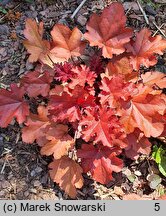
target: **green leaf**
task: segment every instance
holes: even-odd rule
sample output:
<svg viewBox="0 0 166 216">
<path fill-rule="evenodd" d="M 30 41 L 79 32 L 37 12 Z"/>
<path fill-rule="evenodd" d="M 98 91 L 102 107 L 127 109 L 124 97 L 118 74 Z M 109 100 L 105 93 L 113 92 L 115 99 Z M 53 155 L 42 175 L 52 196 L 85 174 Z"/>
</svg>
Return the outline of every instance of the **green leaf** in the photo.
<svg viewBox="0 0 166 216">
<path fill-rule="evenodd" d="M 28 3 L 33 3 L 35 1 L 31 0 L 24 0 Z"/>
<path fill-rule="evenodd" d="M 161 161 L 161 156 L 162 150 L 160 146 L 159 149 L 156 145 L 153 147 L 153 151 L 152 155 L 153 159 L 157 162 L 155 163 L 160 163 Z"/>
<path fill-rule="evenodd" d="M 155 160 L 158 165 L 159 170 L 166 178 L 166 150 L 164 150 L 162 146 L 158 147 L 156 145 L 153 147 L 153 151 L 152 156 L 154 160 Z"/>
<path fill-rule="evenodd" d="M 156 163 L 159 163 L 157 164 L 161 163 L 162 152 L 162 148 L 159 147 L 156 153 Z"/>
<path fill-rule="evenodd" d="M 149 182 L 149 184 L 150 188 L 155 189 L 156 189 L 156 188 L 161 182 L 162 181 L 159 175 L 153 174 L 149 175 L 148 175 L 147 179 Z"/>
<path fill-rule="evenodd" d="M 159 171 L 166 177 L 166 156 L 164 157 L 163 158 L 162 156 L 161 161 L 158 166 L 159 167 Z"/>
<path fill-rule="evenodd" d="M 133 183 L 135 181 L 136 177 L 134 174 L 132 174 L 126 177 L 130 180 L 129 181 Z"/>
<path fill-rule="evenodd" d="M 153 148 L 152 157 L 156 162 L 156 156 L 158 148 L 157 145 L 154 145 Z"/>
<path fill-rule="evenodd" d="M 4 14 L 7 14 L 7 10 L 0 6 L 0 12 Z"/>
</svg>

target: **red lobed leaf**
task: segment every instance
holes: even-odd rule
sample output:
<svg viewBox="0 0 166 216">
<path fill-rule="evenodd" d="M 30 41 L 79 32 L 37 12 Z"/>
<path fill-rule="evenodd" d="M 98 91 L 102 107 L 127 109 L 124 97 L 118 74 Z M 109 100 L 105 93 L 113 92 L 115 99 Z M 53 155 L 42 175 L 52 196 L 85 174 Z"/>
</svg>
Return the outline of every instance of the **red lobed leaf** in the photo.
<svg viewBox="0 0 166 216">
<path fill-rule="evenodd" d="M 112 58 L 113 54 L 120 54 L 124 52 L 125 50 L 124 45 L 129 42 L 133 32 L 130 28 L 126 28 L 126 18 L 124 10 L 122 4 L 115 2 L 108 6 L 110 7 L 104 9 L 101 15 L 93 14 L 90 18 L 89 22 L 87 23 L 86 28 L 88 32 L 84 34 L 85 38 L 90 42 L 90 46 L 97 46 L 102 49 L 102 55 L 106 58 Z"/>
<path fill-rule="evenodd" d="M 73 89 L 78 85 L 84 87 L 85 87 L 85 84 L 90 85 L 88 86 L 93 87 L 95 79 L 96 79 L 97 75 L 96 76 L 95 72 L 91 71 L 90 68 L 84 65 L 80 65 L 79 67 L 72 68 L 73 74 L 73 78 L 72 76 L 71 81 L 68 86 L 69 86 L 69 88 Z"/>
<path fill-rule="evenodd" d="M 123 131 L 123 128 L 118 119 L 114 114 L 115 113 L 111 110 L 107 110 L 104 106 L 104 108 L 94 109 L 90 109 L 90 108 L 85 110 L 85 114 L 80 121 L 79 126 L 82 127 L 81 134 L 82 134 L 82 138 L 87 142 L 93 139 L 94 139 L 95 143 L 102 142 L 103 145 L 106 146 L 110 147 L 115 146 L 119 146 L 123 148 L 127 145 L 124 141 L 125 135 Z"/>
<path fill-rule="evenodd" d="M 130 64 L 129 58 L 125 57 L 123 57 L 119 59 L 113 58 L 113 60 L 109 62 L 106 68 L 106 74 L 108 77 L 111 76 L 116 75 L 120 75 L 124 77 L 126 81 L 134 80 L 138 77 L 138 73 L 133 71 L 133 67 Z"/>
<path fill-rule="evenodd" d="M 62 64 L 63 63 L 59 64 L 55 64 L 54 66 L 55 74 L 55 79 L 63 82 L 66 82 L 72 78 L 74 73 L 73 72 L 72 70 L 73 66 L 71 63 L 65 62 Z"/>
<path fill-rule="evenodd" d="M 50 90 L 50 83 L 52 82 L 53 78 L 50 74 L 48 71 L 47 73 L 47 71 L 42 74 L 38 71 L 32 71 L 34 72 L 30 72 L 23 76 L 21 80 L 21 86 L 23 86 L 30 97 L 35 97 L 41 95 L 44 97 L 46 97 L 48 94 Z"/>
<path fill-rule="evenodd" d="M 114 76 L 108 77 L 106 76 L 102 78 L 100 89 L 102 90 L 100 94 L 99 93 L 100 101 L 100 102 L 102 105 L 107 104 L 112 108 L 116 108 L 120 106 L 125 102 L 126 103 L 131 99 L 133 95 L 137 93 L 138 90 L 137 89 L 134 83 L 130 82 L 125 82 L 124 77 L 120 75 L 118 76 Z"/>
<path fill-rule="evenodd" d="M 104 146 L 96 146 L 98 147 L 91 145 L 83 144 L 81 148 L 77 151 L 77 155 L 81 158 L 81 165 L 85 173 L 90 172 L 94 180 L 103 184 L 108 184 L 112 179 L 113 181 L 112 172 L 120 172 L 123 167 L 123 163 L 121 159 L 117 158 L 117 157 L 121 152 L 120 148 L 115 147 L 111 148 Z"/>
<path fill-rule="evenodd" d="M 10 89 L 11 90 L 1 89 L 0 90 L 0 127 L 7 127 L 9 123 L 10 124 L 14 117 L 17 121 L 20 124 L 24 122 L 29 114 L 29 106 L 25 100 L 23 98 L 25 91 L 23 87 L 17 87 L 17 85 L 15 84 L 11 84 Z"/>
<path fill-rule="evenodd" d="M 166 86 L 166 75 L 163 73 L 156 71 L 153 71 L 149 72 L 144 73 L 146 74 L 141 74 L 142 82 L 146 85 L 152 87 L 158 86 L 160 88 L 165 88 Z"/>
<path fill-rule="evenodd" d="M 135 160 L 139 157 L 139 154 L 142 154 L 149 155 L 151 151 L 151 144 L 147 138 L 143 135 L 139 129 L 135 129 L 134 132 L 127 135 L 128 146 L 125 149 L 125 153 L 127 157 L 132 159 Z"/>
<path fill-rule="evenodd" d="M 90 95 L 88 91 L 84 90 L 82 87 L 78 86 L 76 86 L 71 95 L 69 93 L 65 92 L 62 93 L 62 95 L 52 95 L 50 96 L 50 100 L 48 108 L 49 108 L 49 113 L 51 114 L 54 121 L 60 120 L 62 121 L 66 119 L 70 121 L 71 122 L 73 122 L 80 119 L 81 109 L 82 108 L 90 106 L 94 106 L 94 96 Z"/>
<path fill-rule="evenodd" d="M 160 136 L 164 129 L 163 115 L 164 115 L 166 107 L 165 104 L 165 95 L 161 94 L 160 96 L 161 92 L 155 95 L 151 94 L 150 94 L 153 89 L 152 89 L 147 86 L 142 86 L 144 85 L 138 83 L 137 88 L 139 92 L 133 96 L 130 102 L 127 106 L 118 112 L 121 113 L 121 122 L 125 127 L 126 133 L 128 134 L 133 132 L 135 128 L 139 128 L 145 135 L 147 137 L 151 137 L 149 136 L 155 137 Z"/>
<path fill-rule="evenodd" d="M 145 28 L 140 31 L 141 32 L 136 33 L 136 38 L 134 42 L 131 42 L 131 44 L 126 45 L 128 52 L 131 52 L 132 54 L 130 57 L 130 62 L 133 66 L 134 69 L 137 70 L 140 68 L 140 65 L 145 65 L 143 66 L 149 67 L 155 65 L 157 62 L 155 55 L 156 54 L 162 55 L 164 50 L 165 48 L 166 50 L 166 40 L 162 39 L 163 38 L 159 35 L 158 35 L 154 37 L 151 36 L 151 31 L 146 28 Z"/>
<path fill-rule="evenodd" d="M 44 130 L 47 126 L 51 124 L 50 121 L 47 116 L 48 112 L 47 108 L 46 108 L 43 106 L 39 106 L 38 109 L 38 114 L 33 114 L 31 113 L 28 118 L 25 124 L 27 126 L 22 129 L 22 138 L 23 142 L 28 143 L 32 143 L 36 140 L 39 145 L 40 145 L 40 140 L 43 144 L 43 138 L 45 142 L 46 141 L 45 136 Z"/>
<path fill-rule="evenodd" d="M 78 28 L 76 27 L 71 31 L 67 26 L 60 24 L 56 24 L 51 32 L 52 40 L 53 38 L 52 48 L 50 51 L 50 57 L 54 63 L 62 62 L 66 61 L 72 57 L 73 56 L 80 56 L 84 50 L 86 45 L 86 42 L 81 40 L 82 36 L 82 34 Z"/>
<path fill-rule="evenodd" d="M 89 67 L 91 71 L 96 71 L 94 72 L 98 75 L 104 72 L 104 65 L 102 61 L 102 52 L 98 51 L 100 52 L 96 52 L 90 57 L 89 62 Z"/>
</svg>

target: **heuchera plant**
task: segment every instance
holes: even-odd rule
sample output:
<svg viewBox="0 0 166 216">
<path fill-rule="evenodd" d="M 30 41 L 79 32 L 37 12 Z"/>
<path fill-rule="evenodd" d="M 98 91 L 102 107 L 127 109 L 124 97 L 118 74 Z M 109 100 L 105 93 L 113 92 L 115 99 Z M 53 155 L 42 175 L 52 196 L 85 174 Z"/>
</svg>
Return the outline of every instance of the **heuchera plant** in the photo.
<svg viewBox="0 0 166 216">
<path fill-rule="evenodd" d="M 134 33 L 133 29 L 126 27 L 126 17 L 121 3 L 112 3 L 109 7 L 104 9 L 100 15 L 93 14 L 86 26 L 86 33 L 82 35 L 77 26 L 72 30 L 61 24 L 56 24 L 51 32 L 51 40 L 43 40 L 43 22 L 37 24 L 35 20 L 27 19 L 24 34 L 26 39 L 23 43 L 30 55 L 28 61 L 33 62 L 39 61 L 41 66 L 25 74 L 18 83 L 12 83 L 9 89 L 0 89 L 0 127 L 7 127 L 15 117 L 18 124 L 23 124 L 22 135 L 23 142 L 30 144 L 36 142 L 41 148 L 41 155 L 53 155 L 53 161 L 48 165 L 51 178 L 73 199 L 76 195 L 76 189 L 83 187 L 83 180 L 82 173 L 89 173 L 95 181 L 106 184 L 113 179 L 112 173 L 121 171 L 123 167 L 123 161 L 119 157 L 122 153 L 134 160 L 141 154 L 149 154 L 151 150 L 151 144 L 147 138 L 163 136 L 166 134 L 165 126 L 166 120 L 166 97 L 163 92 L 166 82 L 165 74 L 155 71 L 144 72 L 143 68 L 153 66 L 157 63 L 157 54 L 162 55 L 166 45 L 166 41 L 159 35 L 152 37 L 150 30 L 145 28 L 138 32 Z M 98 47 L 95 54 L 83 55 L 86 45 Z M 36 112 L 31 112 L 32 105 Z"/>
</svg>

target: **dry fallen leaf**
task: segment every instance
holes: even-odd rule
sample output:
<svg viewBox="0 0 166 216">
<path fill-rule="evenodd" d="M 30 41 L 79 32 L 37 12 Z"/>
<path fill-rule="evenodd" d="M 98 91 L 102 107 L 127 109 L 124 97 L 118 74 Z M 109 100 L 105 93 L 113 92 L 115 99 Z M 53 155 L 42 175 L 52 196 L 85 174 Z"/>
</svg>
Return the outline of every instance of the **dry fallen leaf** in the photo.
<svg viewBox="0 0 166 216">
<path fill-rule="evenodd" d="M 151 200 L 152 198 L 147 196 L 145 197 L 146 196 L 141 196 L 137 194 L 133 193 L 129 194 L 123 196 L 123 200 Z"/>
</svg>

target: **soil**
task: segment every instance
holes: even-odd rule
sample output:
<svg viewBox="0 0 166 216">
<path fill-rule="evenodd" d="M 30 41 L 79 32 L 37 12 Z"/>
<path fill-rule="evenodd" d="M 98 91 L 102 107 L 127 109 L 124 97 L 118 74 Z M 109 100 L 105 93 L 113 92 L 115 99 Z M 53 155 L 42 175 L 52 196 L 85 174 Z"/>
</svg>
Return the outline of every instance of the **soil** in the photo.
<svg viewBox="0 0 166 216">
<path fill-rule="evenodd" d="M 77 14 L 73 20 L 71 16 L 82 0 L 59 0 L 55 1 L 51 0 L 46 1 L 40 0 L 33 1 L 33 0 L 20 1 L 0 0 L 0 87 L 7 87 L 12 83 L 18 81 L 20 77 L 28 71 L 33 70 L 36 65 L 28 62 L 28 55 L 22 43 L 23 38 L 24 40 L 23 32 L 25 25 L 25 21 L 28 17 L 44 22 L 46 37 L 49 37 L 48 33 L 57 22 L 65 24 L 72 28 L 74 26 L 78 26 L 81 31 L 85 33 L 85 25 L 90 16 L 94 12 L 98 12 L 111 3 L 111 0 L 95 0 L 87 1 Z M 21 129 L 14 121 L 8 128 L 0 129 L 0 199 L 15 199 L 55 200 L 70 199 L 59 187 L 50 180 L 47 166 L 51 158 L 41 156 L 39 152 L 40 150 L 36 144 L 30 145 L 23 143 L 21 139 Z M 114 199 L 118 200 L 128 193 L 135 193 L 148 199 L 154 199 L 164 192 L 166 184 L 166 178 L 159 173 L 157 166 L 153 160 L 149 157 L 142 156 L 136 161 L 126 160 L 125 167 L 121 173 L 114 175 L 115 180 L 104 186 L 93 181 L 88 175 L 84 175 L 85 181 L 84 187 L 78 191 L 77 199 Z M 149 21 L 149 26 L 146 24 L 145 19 L 136 1 L 131 1 L 122 1 L 128 18 L 128 26 L 134 27 L 137 31 L 146 26 L 150 28 L 153 34 L 161 34 L 166 35 L 166 10 L 165 3 L 156 0 L 140 1 Z M 154 173 L 161 177 L 161 183 L 154 188 L 151 187 L 150 183 L 147 179 L 148 173 Z M 160 57 L 155 69 L 166 72 L 166 53 Z M 162 141 L 157 140 L 152 140 L 153 143 Z M 157 28 L 161 29 L 159 32 Z"/>
</svg>

